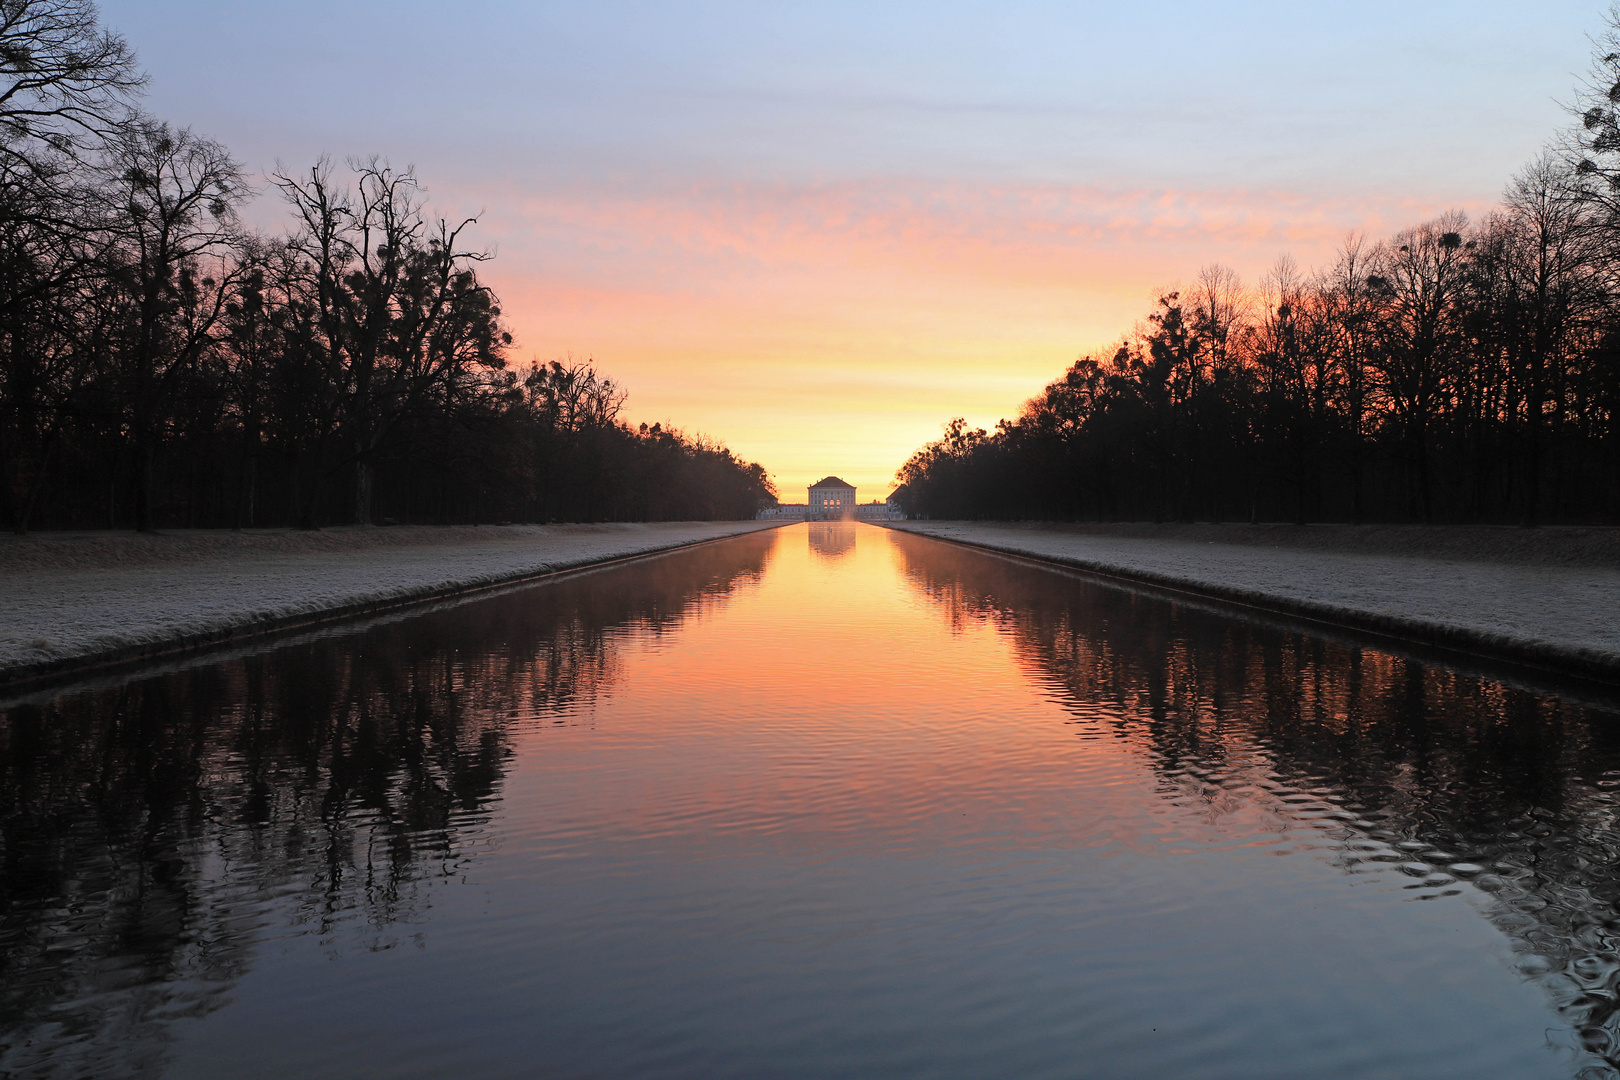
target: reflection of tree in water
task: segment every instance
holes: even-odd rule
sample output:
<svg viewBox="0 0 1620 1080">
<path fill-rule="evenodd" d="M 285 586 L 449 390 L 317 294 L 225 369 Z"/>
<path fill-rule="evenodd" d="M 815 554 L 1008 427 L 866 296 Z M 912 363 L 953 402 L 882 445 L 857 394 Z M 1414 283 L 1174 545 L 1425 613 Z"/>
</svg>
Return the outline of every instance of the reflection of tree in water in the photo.
<svg viewBox="0 0 1620 1080">
<path fill-rule="evenodd" d="M 854 552 L 856 547 L 856 524 L 849 521 L 807 522 L 809 548 L 813 554 L 829 560 L 836 559 Z"/>
<path fill-rule="evenodd" d="M 129 1076 L 161 1073 L 172 1020 L 217 1009 L 266 934 L 316 934 L 329 950 L 385 949 L 412 939 L 411 925 L 425 922 L 433 887 L 453 880 L 491 839 L 486 823 L 501 786 L 514 721 L 564 718 L 611 689 L 623 632 L 663 633 L 761 575 L 774 538 L 767 534 L 602 572 L 207 666 L 10 708 L 0 722 L 0 1076 Z"/>
<path fill-rule="evenodd" d="M 1217 816 L 1257 805 L 1335 840 L 1336 857 L 1348 872 L 1387 871 L 1408 874 L 1413 895 L 1422 898 L 1478 887 L 1489 919 L 1512 940 L 1521 971 L 1542 985 L 1571 1026 L 1570 1044 L 1589 1064 L 1582 1077 L 1620 1077 L 1620 760 L 1620 710 L 1611 702 L 1584 704 L 1379 652 L 1244 621 L 1076 580 L 1065 584 L 1046 572 L 897 535 L 909 579 L 955 623 L 987 619 L 1007 632 L 1030 667 L 1061 688 L 1069 707 L 1099 729 L 1148 756 L 1172 800 L 1195 800 Z"/>
</svg>

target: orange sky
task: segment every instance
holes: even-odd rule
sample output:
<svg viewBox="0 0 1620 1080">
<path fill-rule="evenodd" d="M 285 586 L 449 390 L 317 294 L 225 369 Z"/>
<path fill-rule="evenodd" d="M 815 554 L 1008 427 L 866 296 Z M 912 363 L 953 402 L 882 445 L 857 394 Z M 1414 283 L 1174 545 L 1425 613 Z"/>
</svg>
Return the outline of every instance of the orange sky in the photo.
<svg viewBox="0 0 1620 1080">
<path fill-rule="evenodd" d="M 513 257 L 505 239 L 491 270 L 519 341 L 518 357 L 589 356 L 630 388 L 629 418 L 672 423 L 721 438 L 741 456 L 767 464 L 784 501 L 804 502 L 806 485 L 830 473 L 856 484 L 863 502 L 887 495 L 895 469 L 954 414 L 986 427 L 1009 415 L 1085 350 L 1107 345 L 1148 312 L 1156 292 L 1218 260 L 1254 279 L 1285 251 L 1306 264 L 1326 260 L 1351 229 L 1381 231 L 1419 220 L 1428 208 L 1406 199 L 1373 204 L 1272 191 L 1115 191 L 1030 184 L 984 187 L 893 181 L 887 183 L 711 186 L 656 193 L 594 190 L 512 198 L 485 219 L 494 233 L 521 236 L 536 258 Z"/>
</svg>

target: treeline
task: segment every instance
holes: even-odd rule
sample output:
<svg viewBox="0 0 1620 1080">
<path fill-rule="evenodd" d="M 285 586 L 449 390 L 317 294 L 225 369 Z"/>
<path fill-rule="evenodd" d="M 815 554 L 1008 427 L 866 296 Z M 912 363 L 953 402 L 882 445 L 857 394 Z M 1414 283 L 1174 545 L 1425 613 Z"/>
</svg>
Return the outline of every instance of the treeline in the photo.
<svg viewBox="0 0 1620 1080">
<path fill-rule="evenodd" d="M 0 0 L 0 524 L 8 528 L 317 525 L 325 523 L 632 520 L 749 517 L 774 495 L 762 467 L 735 459 L 725 447 L 657 425 L 632 429 L 618 418 L 626 394 L 585 361 L 508 367 L 512 341 L 496 298 L 477 272 L 488 256 L 465 239 L 473 223 L 430 218 L 416 177 L 376 159 L 273 176 L 293 222 L 286 236 L 255 235 L 239 218 L 254 190 L 220 144 L 146 116 L 134 104 L 145 79 L 125 41 L 100 27 L 89 0 Z"/>
<path fill-rule="evenodd" d="M 1206 267 L 1189 290 L 1167 292 L 1137 330 L 1102 355 L 1084 357 L 991 433 L 954 419 L 941 439 L 920 449 L 899 472 L 911 513 L 958 518 L 1355 521 L 1620 522 L 1620 119 L 1620 26 L 1613 19 L 1578 111 L 1580 128 L 1512 181 L 1501 207 L 1476 222 L 1455 211 L 1375 243 L 1352 236 L 1328 268 L 1306 274 L 1284 257 L 1254 290 L 1225 267 Z"/>
</svg>

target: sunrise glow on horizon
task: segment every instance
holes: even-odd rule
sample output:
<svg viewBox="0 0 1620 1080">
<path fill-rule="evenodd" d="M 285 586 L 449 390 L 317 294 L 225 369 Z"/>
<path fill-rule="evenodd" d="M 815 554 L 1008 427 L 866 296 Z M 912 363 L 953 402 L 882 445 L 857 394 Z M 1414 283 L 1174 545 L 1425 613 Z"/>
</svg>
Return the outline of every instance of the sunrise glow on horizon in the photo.
<svg viewBox="0 0 1620 1080">
<path fill-rule="evenodd" d="M 1148 312 L 1155 294 L 1220 261 L 1252 282 L 1285 252 L 1307 268 L 1326 261 L 1351 230 L 1377 237 L 1453 208 L 1486 213 L 1511 175 L 1558 133 L 1603 3 L 1362 5 L 1353 14 L 1258 3 L 1233 12 L 1174 2 L 1146 11 L 1092 4 L 815 5 L 467 4 L 290 4 L 240 11 L 188 0 L 155 5 L 118 0 L 101 4 L 105 24 L 126 36 L 153 77 L 147 101 L 156 113 L 224 142 L 251 172 L 304 168 L 318 156 L 380 155 L 414 166 L 439 213 L 480 215 L 478 238 L 498 251 L 485 270 L 517 339 L 513 363 L 586 356 L 630 391 L 626 418 L 701 432 L 766 466 L 784 501 L 803 502 L 805 485 L 833 473 L 857 485 L 862 502 L 884 497 L 904 459 L 954 415 L 989 428 L 1083 353 L 1108 346 Z M 283 208 L 266 192 L 247 212 L 258 226 L 280 228 Z"/>
</svg>

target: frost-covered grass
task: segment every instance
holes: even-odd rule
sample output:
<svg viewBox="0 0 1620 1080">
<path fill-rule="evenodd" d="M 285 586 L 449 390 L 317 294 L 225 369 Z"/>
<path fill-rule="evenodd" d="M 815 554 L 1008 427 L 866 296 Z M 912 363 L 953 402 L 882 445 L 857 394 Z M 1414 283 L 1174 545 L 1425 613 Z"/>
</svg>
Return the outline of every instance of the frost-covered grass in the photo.
<svg viewBox="0 0 1620 1080">
<path fill-rule="evenodd" d="M 1408 555 L 1355 551 L 1354 534 L 1346 529 L 1343 544 L 1307 547 L 1106 534 L 1008 524 L 948 522 L 903 522 L 892 527 L 1056 562 L 1092 571 L 1432 644 L 1610 678 L 1620 677 L 1620 568 L 1604 565 L 1571 565 L 1554 552 L 1540 565 L 1520 552 L 1500 562 L 1487 551 L 1475 558 L 1424 558 L 1416 541 Z M 1561 542 L 1548 533 L 1549 548 Z"/>
<path fill-rule="evenodd" d="M 364 610 L 751 531 L 775 523 L 744 521 L 506 527 L 346 529 L 309 533 L 286 531 L 177 533 L 148 537 L 106 533 L 0 539 L 0 681 L 230 638 L 339 613 Z"/>
</svg>

